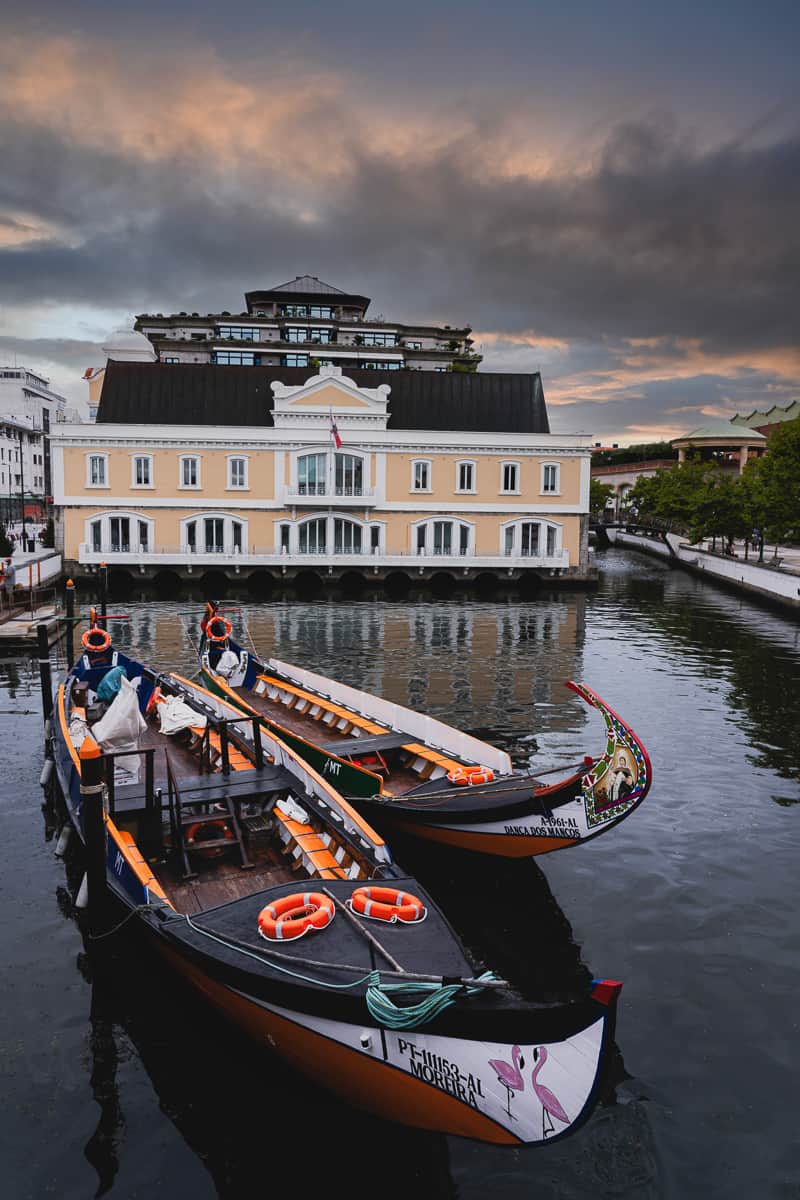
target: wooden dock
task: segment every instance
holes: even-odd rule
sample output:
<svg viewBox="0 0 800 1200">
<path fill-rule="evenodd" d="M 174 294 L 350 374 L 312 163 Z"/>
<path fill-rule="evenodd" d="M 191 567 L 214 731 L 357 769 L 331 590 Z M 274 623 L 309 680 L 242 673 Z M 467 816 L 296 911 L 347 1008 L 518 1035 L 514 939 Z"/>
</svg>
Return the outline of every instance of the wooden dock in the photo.
<svg viewBox="0 0 800 1200">
<path fill-rule="evenodd" d="M 4 649 L 33 649 L 37 643 L 37 628 L 41 623 L 46 626 L 48 633 L 48 644 L 52 645 L 63 635 L 63 626 L 64 610 L 58 603 L 49 602 L 38 605 L 33 609 L 16 605 L 11 611 L 5 610 L 0 613 L 0 652 Z"/>
</svg>

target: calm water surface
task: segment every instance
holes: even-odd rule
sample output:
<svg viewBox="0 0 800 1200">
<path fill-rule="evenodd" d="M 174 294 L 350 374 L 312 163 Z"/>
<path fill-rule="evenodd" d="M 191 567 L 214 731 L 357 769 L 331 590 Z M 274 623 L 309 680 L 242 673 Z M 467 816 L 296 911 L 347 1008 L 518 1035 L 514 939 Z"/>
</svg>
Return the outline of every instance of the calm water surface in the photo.
<svg viewBox="0 0 800 1200">
<path fill-rule="evenodd" d="M 474 949 L 546 996 L 565 995 L 592 975 L 623 979 L 614 1060 L 604 1100 L 584 1127 L 563 1142 L 538 1148 L 500 1149 L 408 1130 L 356 1113 L 249 1046 L 177 983 L 125 932 L 102 958 L 89 957 L 72 906 L 81 864 L 54 857 L 56 831 L 42 809 L 39 782 L 42 746 L 38 673 L 30 659 L 0 659 L 0 726 L 3 748 L 0 939 L 5 961 L 0 984 L 3 1195 L 14 1198 L 256 1197 L 275 1193 L 274 1166 L 288 1173 L 288 1195 L 322 1187 L 353 1195 L 574 1200 L 750 1196 L 774 1200 L 800 1197 L 800 1148 L 797 1133 L 800 757 L 800 634 L 798 624 L 647 559 L 613 550 L 597 556 L 603 573 L 597 593 L 483 600 L 241 603 L 258 647 L 431 713 L 505 746 L 519 765 L 555 766 L 602 745 L 601 720 L 562 685 L 565 678 L 583 679 L 632 722 L 651 753 L 655 783 L 645 804 L 621 828 L 583 847 L 505 867 L 397 846 L 395 855 L 434 890 Z M 119 645 L 155 665 L 193 673 L 198 601 L 121 603 L 131 620 L 113 627 Z"/>
</svg>

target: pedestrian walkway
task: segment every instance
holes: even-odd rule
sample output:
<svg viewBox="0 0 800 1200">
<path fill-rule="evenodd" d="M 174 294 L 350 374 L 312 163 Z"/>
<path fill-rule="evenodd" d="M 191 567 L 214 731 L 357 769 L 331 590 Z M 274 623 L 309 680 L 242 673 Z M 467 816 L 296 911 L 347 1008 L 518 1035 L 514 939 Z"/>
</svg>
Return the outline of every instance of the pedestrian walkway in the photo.
<svg viewBox="0 0 800 1200">
<path fill-rule="evenodd" d="M 743 540 L 735 540 L 733 544 L 733 558 L 746 559 L 751 564 L 784 571 L 800 574 L 800 546 L 792 545 L 788 546 L 765 543 L 763 551 L 763 557 L 749 544 L 745 552 L 745 544 Z M 716 551 L 712 550 L 712 544 L 710 539 L 705 539 L 699 544 L 706 552 L 715 553 L 724 558 L 732 557 L 721 552 L 721 540 L 717 539 Z"/>
</svg>

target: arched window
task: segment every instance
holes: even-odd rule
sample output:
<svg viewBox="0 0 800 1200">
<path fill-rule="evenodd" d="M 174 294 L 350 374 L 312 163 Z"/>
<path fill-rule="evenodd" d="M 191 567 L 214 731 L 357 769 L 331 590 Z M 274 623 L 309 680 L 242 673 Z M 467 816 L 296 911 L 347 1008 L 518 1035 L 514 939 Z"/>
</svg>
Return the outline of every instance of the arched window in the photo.
<svg viewBox="0 0 800 1200">
<path fill-rule="evenodd" d="M 534 558 L 550 558 L 562 556 L 561 536 L 563 527 L 555 523 L 542 520 L 517 520 L 502 526 L 502 553 L 509 557 Z"/>
<path fill-rule="evenodd" d="M 326 491 L 327 463 L 328 455 L 324 453 L 317 454 L 307 454 L 299 456 L 297 460 L 297 478 L 298 492 L 302 495 L 325 495 Z"/>
<path fill-rule="evenodd" d="M 238 516 L 222 513 L 203 513 L 181 520 L 181 549 L 183 553 L 198 554 L 221 554 L 236 555 L 245 553 L 247 548 L 247 522 Z"/>
<path fill-rule="evenodd" d="M 363 479 L 364 465 L 361 457 L 353 454 L 335 453 L 335 488 L 337 496 L 359 496 L 363 494 Z"/>
<path fill-rule="evenodd" d="M 154 551 L 154 523 L 152 519 L 133 512 L 116 512 L 110 513 L 99 513 L 85 522 L 85 544 L 90 552 L 101 554 L 124 554 L 150 552 Z"/>
<path fill-rule="evenodd" d="M 474 552 L 474 527 L 467 522 L 451 519 L 428 518 L 415 524 L 413 535 L 414 539 L 413 546 L 415 553 L 419 555 L 448 556 L 463 556 Z"/>
</svg>

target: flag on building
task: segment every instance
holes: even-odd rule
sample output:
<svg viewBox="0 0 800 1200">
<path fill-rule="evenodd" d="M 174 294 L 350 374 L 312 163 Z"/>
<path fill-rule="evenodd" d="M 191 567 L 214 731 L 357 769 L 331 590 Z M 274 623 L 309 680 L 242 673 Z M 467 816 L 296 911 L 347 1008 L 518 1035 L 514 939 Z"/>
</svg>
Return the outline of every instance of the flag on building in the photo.
<svg viewBox="0 0 800 1200">
<path fill-rule="evenodd" d="M 332 414 L 330 416 L 330 436 L 337 450 L 341 447 L 342 443 L 335 420 Z"/>
</svg>

